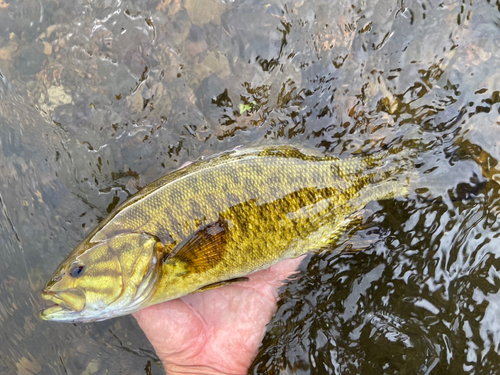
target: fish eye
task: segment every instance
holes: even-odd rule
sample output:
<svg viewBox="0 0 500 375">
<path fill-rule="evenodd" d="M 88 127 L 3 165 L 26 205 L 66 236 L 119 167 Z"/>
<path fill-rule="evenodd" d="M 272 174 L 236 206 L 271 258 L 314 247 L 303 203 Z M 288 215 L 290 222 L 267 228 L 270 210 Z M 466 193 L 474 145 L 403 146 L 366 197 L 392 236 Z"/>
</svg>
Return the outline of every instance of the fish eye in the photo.
<svg viewBox="0 0 500 375">
<path fill-rule="evenodd" d="M 85 265 L 81 264 L 76 264 L 72 266 L 69 272 L 69 275 L 74 278 L 81 276 L 84 271 L 85 267 Z"/>
</svg>

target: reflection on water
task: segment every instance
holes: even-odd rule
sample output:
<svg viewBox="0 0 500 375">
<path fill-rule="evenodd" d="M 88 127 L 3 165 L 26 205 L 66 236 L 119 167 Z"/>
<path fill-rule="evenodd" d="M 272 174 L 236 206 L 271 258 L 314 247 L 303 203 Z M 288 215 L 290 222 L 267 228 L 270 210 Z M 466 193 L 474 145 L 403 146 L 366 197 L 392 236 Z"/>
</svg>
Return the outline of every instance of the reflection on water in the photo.
<svg viewBox="0 0 500 375">
<path fill-rule="evenodd" d="M 254 374 L 460 373 L 491 374 L 500 366 L 500 279 L 498 255 L 499 148 L 500 56 L 499 5 L 493 1 L 479 3 L 448 1 L 354 1 L 166 0 L 69 2 L 0 0 L 0 274 L 0 373 L 5 374 L 159 374 L 163 372 L 153 350 L 132 318 L 125 317 L 94 324 L 73 325 L 41 322 L 36 313 L 43 305 L 38 293 L 57 263 L 117 204 L 153 180 L 191 160 L 245 144 L 278 140 L 317 148 L 323 152 L 342 156 L 378 150 L 383 144 L 412 149 L 419 177 L 408 199 L 370 203 L 366 223 L 351 239 L 363 244 L 364 251 L 312 255 L 301 265 L 302 273 L 282 288 L 282 299 L 250 372 Z"/>
</svg>

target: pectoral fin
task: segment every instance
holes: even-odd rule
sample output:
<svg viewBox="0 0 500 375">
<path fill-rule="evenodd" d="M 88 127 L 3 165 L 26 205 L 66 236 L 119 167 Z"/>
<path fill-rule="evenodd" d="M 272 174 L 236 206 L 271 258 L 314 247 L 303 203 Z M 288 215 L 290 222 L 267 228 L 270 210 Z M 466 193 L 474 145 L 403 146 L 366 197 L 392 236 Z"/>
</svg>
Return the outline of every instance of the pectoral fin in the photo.
<svg viewBox="0 0 500 375">
<path fill-rule="evenodd" d="M 241 278 L 237 278 L 223 281 L 207 285 L 199 289 L 192 293 L 196 293 L 205 291 L 218 288 L 224 286 L 242 282 L 246 282 L 250 279 L 247 277 L 239 277 Z"/>
<path fill-rule="evenodd" d="M 201 272 L 214 267 L 222 260 L 225 252 L 227 243 L 225 226 L 219 221 L 218 221 L 197 231 L 176 247 L 168 258 L 170 260 L 177 260 L 184 263 L 187 272 Z"/>
</svg>

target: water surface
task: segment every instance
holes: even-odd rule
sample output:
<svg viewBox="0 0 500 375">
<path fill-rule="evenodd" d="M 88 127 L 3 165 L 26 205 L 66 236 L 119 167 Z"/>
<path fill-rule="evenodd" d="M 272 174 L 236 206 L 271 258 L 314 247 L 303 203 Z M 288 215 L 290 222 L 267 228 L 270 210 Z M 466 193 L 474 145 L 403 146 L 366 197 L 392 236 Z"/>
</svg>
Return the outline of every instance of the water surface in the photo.
<svg viewBox="0 0 500 375">
<path fill-rule="evenodd" d="M 498 207 L 499 193 L 500 3 L 462 1 L 180 0 L 100 1 L 0 0 L 0 325 L 0 374 L 160 374 L 164 372 L 153 350 L 131 316 L 93 324 L 44 323 L 37 315 L 43 304 L 38 293 L 56 266 L 112 208 L 142 187 L 188 161 L 246 144 L 278 141 L 306 146 L 341 157 L 373 152 L 386 145 L 408 149 L 417 169 L 414 188 L 409 197 L 368 204 L 364 225 L 350 240 L 364 250 L 308 256 L 301 266 L 301 273 L 281 289 L 281 300 L 250 374 L 493 374 L 500 366 L 500 276 Z"/>
</svg>

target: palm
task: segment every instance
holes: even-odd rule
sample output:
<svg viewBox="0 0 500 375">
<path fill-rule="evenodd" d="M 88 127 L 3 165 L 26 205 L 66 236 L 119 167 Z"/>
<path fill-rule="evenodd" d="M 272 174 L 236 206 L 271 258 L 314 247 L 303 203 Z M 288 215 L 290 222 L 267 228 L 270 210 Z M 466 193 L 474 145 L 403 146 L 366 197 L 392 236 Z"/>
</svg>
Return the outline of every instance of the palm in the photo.
<svg viewBox="0 0 500 375">
<path fill-rule="evenodd" d="M 256 354 L 260 343 L 264 335 L 266 326 L 276 309 L 278 296 L 277 290 L 283 280 L 295 272 L 303 257 L 283 261 L 266 270 L 250 275 L 250 281 L 186 296 L 182 298 L 148 307 L 133 314 L 170 373 L 190 371 L 203 374 L 215 373 L 236 374 L 246 374 L 250 365 Z"/>
</svg>

